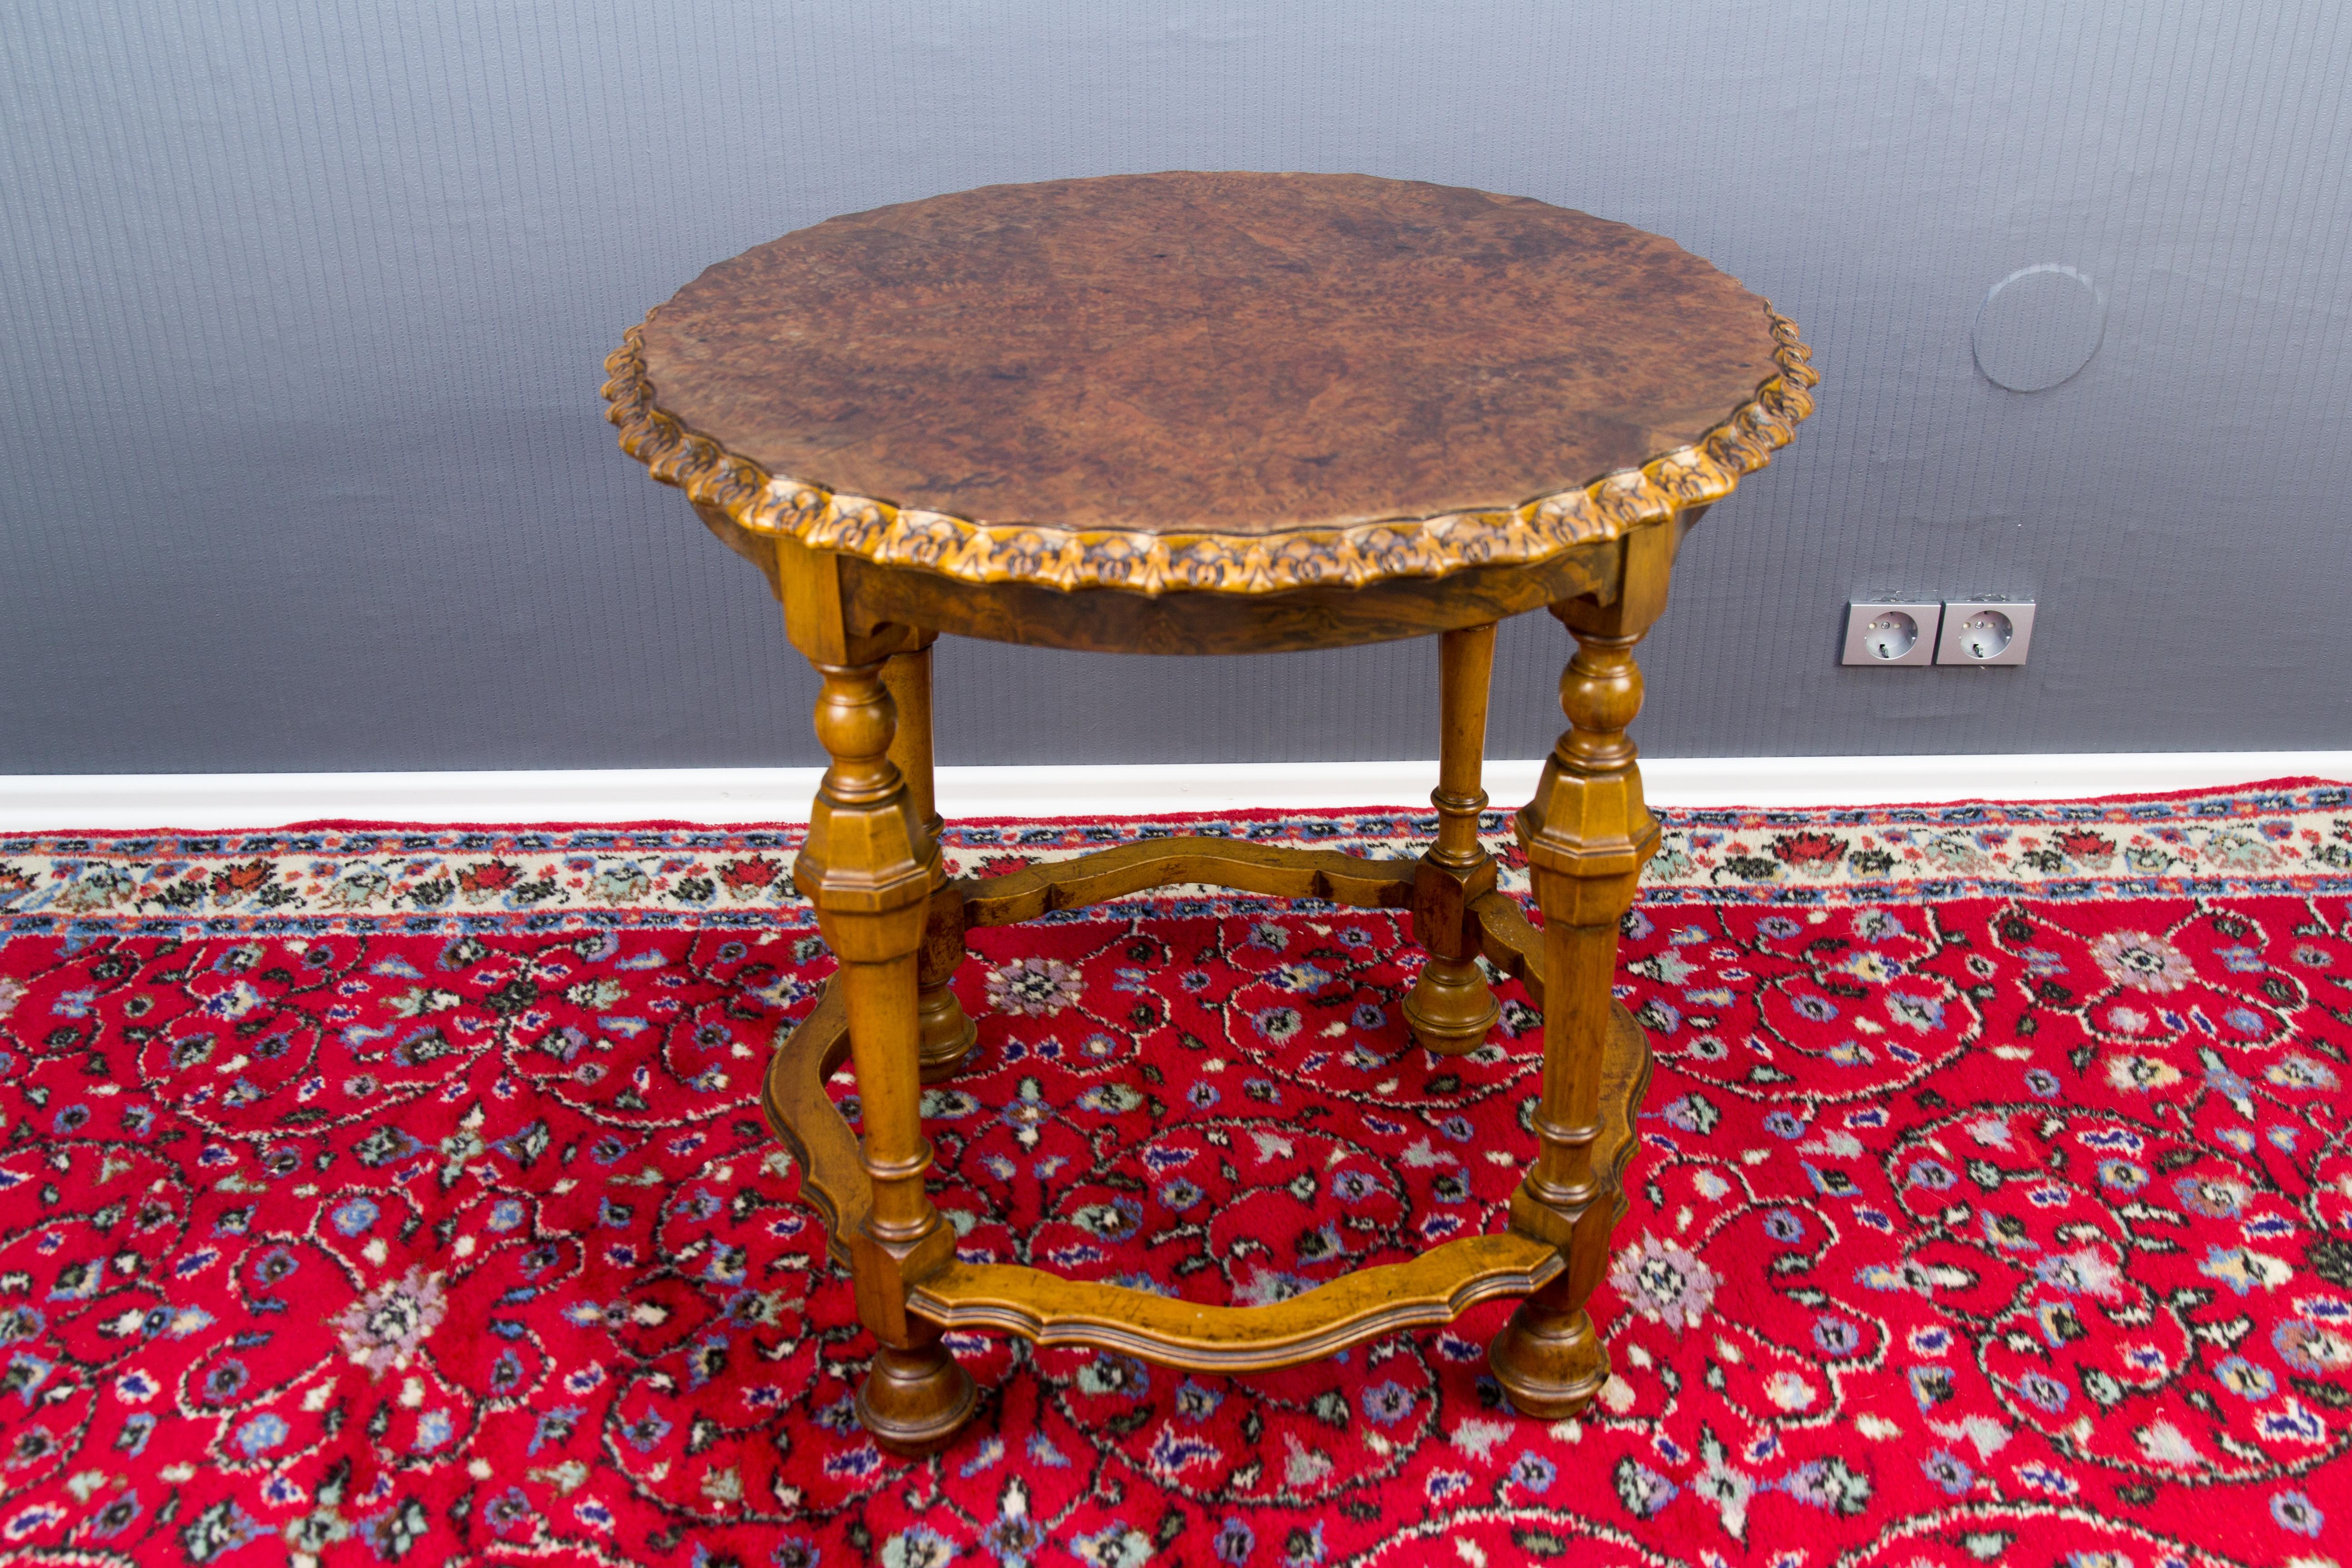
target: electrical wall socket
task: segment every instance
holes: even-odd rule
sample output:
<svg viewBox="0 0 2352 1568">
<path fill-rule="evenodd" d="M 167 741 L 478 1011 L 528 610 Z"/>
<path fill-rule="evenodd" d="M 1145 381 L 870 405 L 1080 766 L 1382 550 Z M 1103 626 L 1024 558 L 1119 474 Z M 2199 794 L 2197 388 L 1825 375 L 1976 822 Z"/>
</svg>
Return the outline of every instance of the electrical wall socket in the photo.
<svg viewBox="0 0 2352 1568">
<path fill-rule="evenodd" d="M 1936 662 L 1939 665 L 2016 666 L 2026 663 L 2036 608 L 2032 601 L 1949 601 L 1943 607 L 1940 637 L 1937 639 Z"/>
<path fill-rule="evenodd" d="M 1850 603 L 1842 664 L 1891 668 L 1922 668 L 1934 663 L 1943 605 L 1933 603 L 1858 602 Z"/>
</svg>

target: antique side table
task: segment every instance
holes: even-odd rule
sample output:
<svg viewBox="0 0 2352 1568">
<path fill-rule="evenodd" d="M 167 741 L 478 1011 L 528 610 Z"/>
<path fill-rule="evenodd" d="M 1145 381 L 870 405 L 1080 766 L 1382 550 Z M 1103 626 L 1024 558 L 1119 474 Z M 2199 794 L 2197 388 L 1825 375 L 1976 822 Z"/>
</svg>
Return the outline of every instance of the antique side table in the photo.
<svg viewBox="0 0 2352 1568">
<path fill-rule="evenodd" d="M 831 759 L 794 871 L 840 966 L 811 1016 L 780 1045 L 763 1094 L 879 1345 L 856 1408 L 883 1447 L 918 1454 L 950 1440 L 976 1399 L 941 1331 L 980 1327 L 1114 1349 L 1179 1368 L 1238 1373 L 1292 1364 L 1505 1294 L 1525 1296 L 1488 1355 L 1515 1407 L 1550 1419 L 1580 1410 L 1609 1372 L 1584 1304 L 1604 1268 L 1649 1048 L 1611 988 L 1619 923 L 1657 838 L 1625 731 L 1642 700 L 1633 648 L 1662 610 L 1677 547 L 1692 522 L 1790 439 L 1816 379 L 1791 322 L 1668 239 L 1528 199 L 1355 175 L 1170 174 L 986 188 L 832 219 L 712 267 L 625 335 L 604 391 L 623 445 L 767 576 L 793 643 L 824 677 L 814 727 Z M 1408 911 L 1424 963 L 1402 1012 L 1415 1038 L 1439 1055 L 1475 1049 L 1497 1016 L 1478 956 L 1523 981 L 1545 1020 L 1536 1151 L 1500 1233 L 1459 1239 L 1264 1307 L 1204 1306 L 1011 1265 L 963 1263 L 926 1192 L 919 1085 L 952 1075 L 975 1037 L 950 987 L 967 931 L 1190 882 Z M 950 879 L 934 842 L 929 647 L 943 633 L 1080 650 L 1198 654 L 1298 650 L 1441 633 L 1442 728 L 1437 839 L 1418 863 L 1168 837 L 997 877 Z M 1496 620 L 1543 606 L 1576 638 L 1560 686 L 1568 724 L 1517 823 L 1544 926 L 1533 928 L 1476 840 L 1488 677 Z M 861 1144 L 824 1089 L 847 1057 L 864 1108 Z"/>
</svg>

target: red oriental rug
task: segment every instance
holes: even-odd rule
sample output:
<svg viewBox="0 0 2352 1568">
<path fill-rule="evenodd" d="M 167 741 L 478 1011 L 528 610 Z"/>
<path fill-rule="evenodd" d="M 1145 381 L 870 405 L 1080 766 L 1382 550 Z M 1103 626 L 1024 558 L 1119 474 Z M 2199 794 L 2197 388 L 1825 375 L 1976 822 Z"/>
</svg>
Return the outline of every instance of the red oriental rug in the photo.
<svg viewBox="0 0 2352 1568">
<path fill-rule="evenodd" d="M 916 1465 L 877 1454 L 849 1409 L 868 1342 L 754 1105 L 772 1036 L 806 1010 L 830 963 L 786 881 L 793 835 L 748 829 L 316 829 L 0 840 L 0 1560 L 24 1563 L 357 1562 L 800 1565 L 1422 1563 L 2189 1565 L 2336 1563 L 2352 1535 L 2351 789 L 2304 780 L 2217 794 L 2078 804 L 1788 812 L 1676 812 L 1626 933 L 1620 986 L 1659 1054 L 1617 1260 L 1596 1300 L 1616 1373 L 1584 1419 L 1542 1425 L 1501 1409 L 1482 1354 L 1507 1306 L 1279 1374 L 1225 1380 L 976 1335 L 955 1342 L 987 1394 L 960 1446 Z M 1409 978 L 1395 916 L 1172 892 L 977 936 L 959 988 L 982 1033 L 973 1068 L 927 1097 L 944 1207 L 964 1250 L 1221 1300 L 1263 1300 L 1497 1223 L 1531 1144 L 1537 1022 L 1513 988 L 1498 1036 L 1472 1058 L 1439 1061 L 1409 1046 L 1396 1006 Z M 1425 814 L 1229 817 L 1185 828 L 1405 855 L 1434 826 Z M 959 869 L 992 870 L 1171 826 L 960 826 L 948 847 Z"/>
</svg>

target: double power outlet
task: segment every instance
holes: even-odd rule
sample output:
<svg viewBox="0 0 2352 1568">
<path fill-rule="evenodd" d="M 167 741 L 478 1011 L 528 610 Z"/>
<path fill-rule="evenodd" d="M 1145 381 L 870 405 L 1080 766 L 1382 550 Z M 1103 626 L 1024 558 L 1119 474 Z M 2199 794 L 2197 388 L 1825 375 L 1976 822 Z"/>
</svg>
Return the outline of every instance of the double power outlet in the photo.
<svg viewBox="0 0 2352 1568">
<path fill-rule="evenodd" d="M 2036 606 L 2032 601 L 1956 601 L 1941 603 L 1851 602 L 1842 662 L 1846 665 L 1911 668 L 1933 665 L 2014 666 L 2026 663 Z"/>
</svg>

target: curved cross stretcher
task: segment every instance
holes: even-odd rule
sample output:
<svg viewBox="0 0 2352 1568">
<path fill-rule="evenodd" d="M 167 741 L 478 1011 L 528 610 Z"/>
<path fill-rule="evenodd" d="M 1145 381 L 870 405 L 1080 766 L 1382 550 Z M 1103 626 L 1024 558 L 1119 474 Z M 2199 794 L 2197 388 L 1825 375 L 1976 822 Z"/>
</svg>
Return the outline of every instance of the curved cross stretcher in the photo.
<svg viewBox="0 0 2352 1568">
<path fill-rule="evenodd" d="M 1249 1308 L 1195 1303 L 1122 1286 L 1071 1279 L 1024 1265 L 950 1261 L 910 1285 L 907 1307 L 944 1329 L 993 1329 L 1050 1344 L 1091 1344 L 1184 1370 L 1233 1373 L 1267 1370 L 1320 1357 L 1387 1332 L 1446 1322 L 1484 1300 L 1534 1293 L 1560 1274 L 1566 1262 L 1558 1245 L 1513 1230 L 1449 1241 L 1408 1261 L 1362 1269 L 1278 1302 Z M 991 878 L 949 882 L 941 895 L 961 900 L 966 926 L 1009 923 L 1155 888 L 1195 883 L 1371 908 L 1410 908 L 1415 864 L 1201 837 L 1164 837 Z M 872 1187 L 854 1133 L 825 1087 L 849 1057 L 848 1020 L 840 992 L 828 984 L 809 1016 L 780 1041 L 765 1081 L 763 1106 L 770 1124 L 803 1168 L 803 1194 L 828 1225 L 831 1255 L 845 1265 L 873 1205 Z M 1651 1062 L 1643 1033 L 1621 1005 L 1612 1005 L 1601 1086 L 1601 1126 L 1591 1154 L 1607 1176 L 1614 1217 L 1622 1212 L 1622 1173 L 1636 1147 L 1631 1120 L 1646 1084 Z M 1543 1003 L 1542 938 L 1510 895 L 1490 891 L 1471 905 L 1486 956 Z"/>
</svg>

